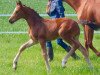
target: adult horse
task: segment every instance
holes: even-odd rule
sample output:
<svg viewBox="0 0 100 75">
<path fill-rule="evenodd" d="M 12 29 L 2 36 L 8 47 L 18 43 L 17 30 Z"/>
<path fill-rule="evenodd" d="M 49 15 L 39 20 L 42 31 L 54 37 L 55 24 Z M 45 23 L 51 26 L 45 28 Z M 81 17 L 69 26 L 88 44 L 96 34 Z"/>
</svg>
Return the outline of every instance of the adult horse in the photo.
<svg viewBox="0 0 100 75">
<path fill-rule="evenodd" d="M 84 56 L 86 60 L 89 65 L 90 66 L 91 66 L 90 59 L 89 61 L 88 55 L 86 51 L 87 51 L 81 44 L 78 39 L 80 32 L 79 26 L 78 26 L 77 22 L 74 21 L 70 19 L 65 18 L 53 19 L 55 20 L 49 19 L 45 19 L 40 16 L 39 15 L 36 11 L 24 5 L 22 5 L 22 4 L 20 1 L 16 3 L 16 7 L 13 13 L 9 19 L 9 22 L 12 23 L 13 23 L 18 20 L 22 18 L 26 20 L 29 26 L 29 35 L 31 39 L 20 47 L 18 52 L 16 56 L 13 61 L 13 68 L 16 69 L 17 67 L 17 63 L 20 55 L 26 48 L 38 43 L 39 42 L 41 46 L 42 50 L 42 53 L 45 60 L 45 65 L 46 63 L 47 70 L 50 70 L 49 61 L 48 63 L 46 48 L 46 41 L 51 40 L 53 40 L 59 37 L 60 37 L 70 44 L 72 47 L 68 54 L 66 55 L 62 61 L 62 66 L 64 67 L 66 62 L 72 53 L 77 49 L 79 49 L 82 53 Z"/>
<path fill-rule="evenodd" d="M 85 42 L 85 46 L 88 51 L 89 48 L 92 49 L 93 52 L 98 56 L 100 56 L 100 52 L 94 47 L 92 43 L 94 32 L 94 30 L 92 28 L 96 27 L 94 28 L 100 28 L 100 9 L 99 11 L 100 4 L 100 0 L 63 0 L 70 5 L 76 12 L 78 17 L 78 20 L 82 22 L 82 20 L 84 25 L 85 25 L 84 28 Z M 92 22 L 90 23 L 92 24 L 88 24 L 88 21 Z M 87 21 L 87 23 L 85 23 L 83 22 Z"/>
</svg>

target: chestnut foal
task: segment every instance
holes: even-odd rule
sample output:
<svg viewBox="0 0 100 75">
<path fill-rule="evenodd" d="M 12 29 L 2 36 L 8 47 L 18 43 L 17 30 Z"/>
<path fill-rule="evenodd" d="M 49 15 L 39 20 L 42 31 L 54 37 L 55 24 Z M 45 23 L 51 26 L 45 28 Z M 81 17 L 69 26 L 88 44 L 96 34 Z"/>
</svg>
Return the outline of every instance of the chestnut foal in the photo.
<svg viewBox="0 0 100 75">
<path fill-rule="evenodd" d="M 17 64 L 19 57 L 22 52 L 23 51 L 27 48 L 33 45 L 38 43 L 39 42 L 41 46 L 42 50 L 42 54 L 45 60 L 45 62 L 47 70 L 50 70 L 50 65 L 49 65 L 47 53 L 46 48 L 46 41 L 51 40 L 53 40 L 59 37 L 66 41 L 67 42 L 71 45 L 71 49 L 67 55 L 66 55 L 62 61 L 62 67 L 65 67 L 65 65 L 68 59 L 75 50 L 78 49 L 81 51 L 90 67 L 92 66 L 90 61 L 88 57 L 87 51 L 86 50 L 81 44 L 81 42 L 80 44 L 78 37 L 79 39 L 80 30 L 78 25 L 77 22 L 76 22 L 72 20 L 67 18 L 51 19 L 45 19 L 40 16 L 39 15 L 36 11 L 24 5 L 22 5 L 21 1 L 20 1 L 16 3 L 16 7 L 13 13 L 9 19 L 9 22 L 12 23 L 13 23 L 18 20 L 22 18 L 26 20 L 29 26 L 29 32 L 30 40 L 22 45 L 19 49 L 19 50 L 16 56 L 13 61 L 13 68 L 15 69 L 17 68 Z"/>
</svg>

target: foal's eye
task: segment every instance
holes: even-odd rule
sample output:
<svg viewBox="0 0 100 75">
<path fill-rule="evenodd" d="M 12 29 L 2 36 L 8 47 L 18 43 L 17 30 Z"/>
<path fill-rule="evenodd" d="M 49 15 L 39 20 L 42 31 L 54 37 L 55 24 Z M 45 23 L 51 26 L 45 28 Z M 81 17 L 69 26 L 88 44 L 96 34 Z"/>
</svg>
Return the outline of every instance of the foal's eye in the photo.
<svg viewBox="0 0 100 75">
<path fill-rule="evenodd" d="M 18 13 L 18 11 L 15 12 Z"/>
</svg>

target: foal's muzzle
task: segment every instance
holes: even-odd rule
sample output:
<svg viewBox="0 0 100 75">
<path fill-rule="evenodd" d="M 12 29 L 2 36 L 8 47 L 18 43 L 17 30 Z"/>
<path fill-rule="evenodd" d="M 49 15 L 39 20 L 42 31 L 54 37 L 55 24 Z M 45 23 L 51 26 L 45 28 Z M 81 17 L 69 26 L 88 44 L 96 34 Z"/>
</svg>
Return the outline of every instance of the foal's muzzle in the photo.
<svg viewBox="0 0 100 75">
<path fill-rule="evenodd" d="M 15 22 L 9 19 L 9 23 L 13 24 Z"/>
</svg>

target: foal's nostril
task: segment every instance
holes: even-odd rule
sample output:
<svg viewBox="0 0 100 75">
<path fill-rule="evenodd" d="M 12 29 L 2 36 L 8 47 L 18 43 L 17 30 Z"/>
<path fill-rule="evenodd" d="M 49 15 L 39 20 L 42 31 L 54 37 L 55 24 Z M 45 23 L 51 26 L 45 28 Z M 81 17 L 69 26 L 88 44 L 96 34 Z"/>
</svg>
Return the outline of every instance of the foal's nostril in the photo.
<svg viewBox="0 0 100 75">
<path fill-rule="evenodd" d="M 12 23 L 14 22 L 10 20 L 9 19 L 9 23 L 13 24 Z"/>
<path fill-rule="evenodd" d="M 9 21 L 10 23 L 10 20 Z"/>
<path fill-rule="evenodd" d="M 9 20 L 9 23 L 11 23 L 11 20 Z"/>
</svg>

